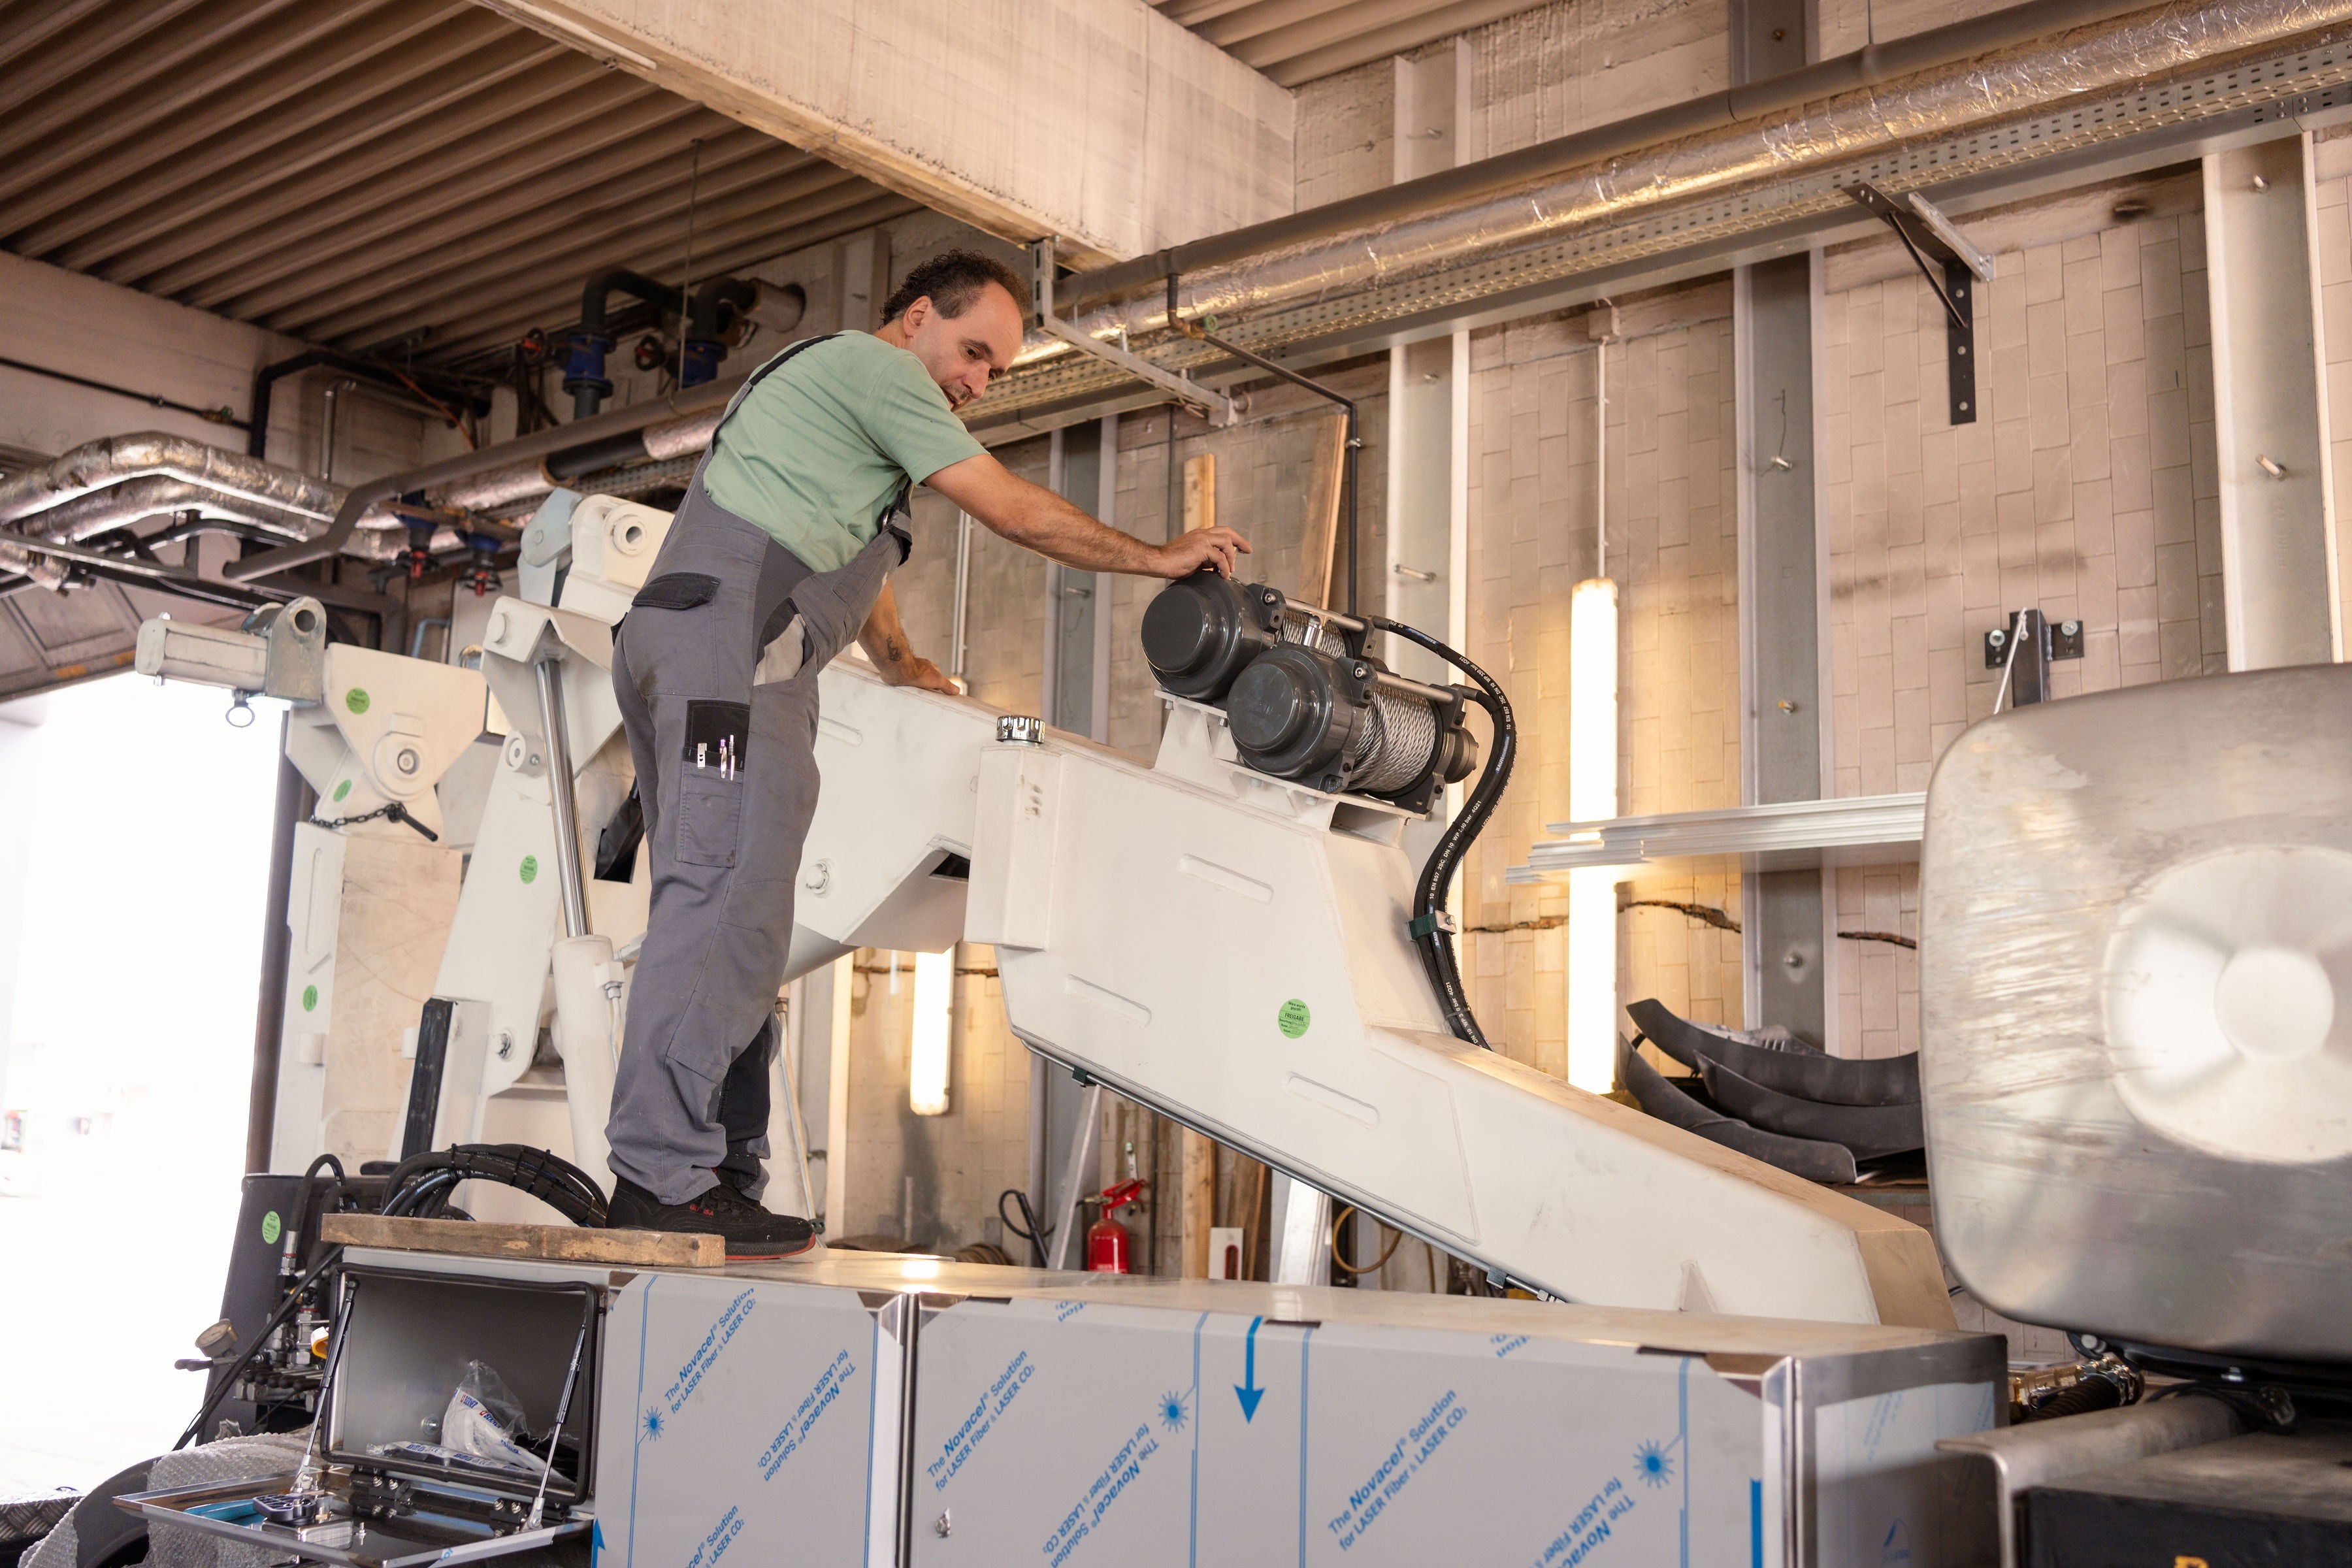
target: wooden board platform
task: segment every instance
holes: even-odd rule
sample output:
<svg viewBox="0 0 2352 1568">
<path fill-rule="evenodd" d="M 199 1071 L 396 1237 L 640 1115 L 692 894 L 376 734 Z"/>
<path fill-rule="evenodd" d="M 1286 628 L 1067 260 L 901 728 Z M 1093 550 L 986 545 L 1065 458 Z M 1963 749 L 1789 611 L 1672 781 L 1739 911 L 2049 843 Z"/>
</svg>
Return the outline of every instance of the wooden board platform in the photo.
<svg viewBox="0 0 2352 1568">
<path fill-rule="evenodd" d="M 326 1215 L 321 1224 L 321 1240 L 348 1246 L 469 1256 L 678 1268 L 719 1268 L 725 1263 L 725 1243 L 719 1236 L 345 1214 Z"/>
</svg>

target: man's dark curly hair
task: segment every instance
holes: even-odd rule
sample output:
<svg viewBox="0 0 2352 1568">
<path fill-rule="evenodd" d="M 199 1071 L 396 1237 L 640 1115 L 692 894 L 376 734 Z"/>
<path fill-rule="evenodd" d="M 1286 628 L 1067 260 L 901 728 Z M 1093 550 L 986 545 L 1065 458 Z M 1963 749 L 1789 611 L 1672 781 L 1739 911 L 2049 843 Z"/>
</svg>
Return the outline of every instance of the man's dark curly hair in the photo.
<svg viewBox="0 0 2352 1568">
<path fill-rule="evenodd" d="M 928 258 L 915 266 L 887 299 L 883 314 L 885 323 L 898 319 L 916 300 L 928 296 L 944 317 L 955 320 L 966 311 L 990 282 L 1002 286 L 1025 315 L 1030 301 L 1026 281 L 1009 266 L 994 258 L 966 249 L 950 249 Z"/>
</svg>

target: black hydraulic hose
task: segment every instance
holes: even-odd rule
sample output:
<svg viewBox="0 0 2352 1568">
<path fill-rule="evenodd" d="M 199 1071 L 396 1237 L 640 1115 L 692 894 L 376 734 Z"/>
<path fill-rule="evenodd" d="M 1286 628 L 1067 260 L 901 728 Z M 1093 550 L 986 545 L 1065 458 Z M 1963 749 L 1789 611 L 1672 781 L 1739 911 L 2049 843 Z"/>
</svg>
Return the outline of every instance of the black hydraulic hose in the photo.
<svg viewBox="0 0 2352 1568">
<path fill-rule="evenodd" d="M 321 1258 L 296 1281 L 250 1344 L 217 1383 L 173 1447 L 174 1451 L 184 1447 L 200 1432 L 205 1419 L 210 1415 L 277 1331 L 287 1321 L 310 1286 L 342 1257 L 340 1244 L 328 1247 Z"/>
<path fill-rule="evenodd" d="M 1475 684 L 1470 694 L 1488 714 L 1494 729 L 1493 744 L 1480 776 L 1459 816 L 1449 826 L 1420 873 L 1415 893 L 1412 934 L 1456 1037 L 1483 1048 L 1493 1049 L 1476 1022 L 1462 982 L 1445 906 L 1452 880 L 1471 843 L 1478 837 L 1507 787 L 1516 757 L 1516 724 L 1507 695 L 1491 677 L 1463 655 L 1419 629 L 1381 617 L 1366 616 L 1365 625 L 1414 644 L 1460 669 Z"/>
<path fill-rule="evenodd" d="M 306 1168 L 298 1188 L 292 1210 L 292 1223 L 289 1233 L 290 1244 L 299 1247 L 303 1229 L 310 1218 L 310 1198 L 313 1180 L 322 1168 L 331 1167 L 336 1188 L 329 1202 L 327 1213 L 340 1201 L 341 1184 L 345 1178 L 345 1172 L 339 1158 L 331 1152 L 319 1154 Z"/>
<path fill-rule="evenodd" d="M 401 1163 L 387 1180 L 381 1213 L 394 1216 L 436 1217 L 445 1210 L 449 1192 L 465 1180 L 483 1180 L 514 1187 L 546 1203 L 576 1226 L 592 1228 L 606 1225 L 607 1210 L 602 1192 L 583 1171 L 547 1151 L 519 1144 L 476 1144 L 421 1152 Z"/>
<path fill-rule="evenodd" d="M 1016 1187 L 1001 1192 L 997 1205 L 999 1219 L 1008 1233 L 1029 1243 L 1033 1259 L 1032 1267 L 1042 1268 L 1046 1267 L 1045 1242 L 1055 1227 L 1039 1226 L 1026 1192 Z M 1014 1222 L 1004 1211 L 1004 1204 L 1009 1197 L 1017 1205 L 1027 1228 Z"/>
</svg>

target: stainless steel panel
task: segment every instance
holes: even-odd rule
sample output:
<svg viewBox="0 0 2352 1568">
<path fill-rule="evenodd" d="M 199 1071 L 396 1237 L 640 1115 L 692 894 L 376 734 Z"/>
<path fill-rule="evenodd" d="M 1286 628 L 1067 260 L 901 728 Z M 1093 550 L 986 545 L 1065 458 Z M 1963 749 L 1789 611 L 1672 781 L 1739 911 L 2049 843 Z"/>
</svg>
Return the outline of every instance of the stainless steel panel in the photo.
<svg viewBox="0 0 2352 1568">
<path fill-rule="evenodd" d="M 382 1443 L 436 1440 L 442 1417 L 471 1360 L 495 1368 L 517 1401 L 532 1433 L 553 1426 L 585 1316 L 591 1328 L 576 1388 L 565 1410 L 564 1429 L 577 1438 L 582 1464 L 559 1459 L 547 1489 L 550 1499 L 572 1500 L 592 1492 L 570 1469 L 593 1470 L 597 1352 L 594 1321 L 601 1310 L 593 1286 L 494 1278 L 434 1277 L 352 1268 L 349 1273 L 341 1362 L 334 1371 L 323 1457 L 340 1464 L 374 1465 L 434 1479 L 443 1473 L 430 1466 L 379 1457 L 372 1451 Z M 539 1481 L 536 1472 L 509 1482 L 467 1474 L 466 1483 L 530 1494 Z"/>
<path fill-rule="evenodd" d="M 2014 1319 L 2212 1354 L 2327 1362 L 2352 1356 L 2352 668 L 2315 666 L 2153 685 L 2013 710 L 1972 728 L 1946 753 L 1930 787 L 1923 852 L 1922 1079 L 1938 1240 L 1951 1267 L 1980 1301 Z"/>
<path fill-rule="evenodd" d="M 658 1273 L 628 1279 L 614 1306 L 599 1424 L 602 1560 L 612 1568 L 710 1568 L 723 1556 L 744 1564 L 882 1565 L 896 1562 L 901 1450 L 899 1413 L 907 1370 L 904 1322 L 911 1297 L 761 1279 Z"/>
</svg>

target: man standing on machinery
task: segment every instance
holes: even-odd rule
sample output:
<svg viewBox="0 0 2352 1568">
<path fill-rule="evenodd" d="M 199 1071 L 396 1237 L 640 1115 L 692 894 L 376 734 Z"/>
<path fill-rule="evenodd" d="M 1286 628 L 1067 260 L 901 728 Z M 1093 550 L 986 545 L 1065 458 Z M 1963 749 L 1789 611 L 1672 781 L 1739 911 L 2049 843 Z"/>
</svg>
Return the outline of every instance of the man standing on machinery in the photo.
<svg viewBox="0 0 2352 1568">
<path fill-rule="evenodd" d="M 1247 543 L 1229 528 L 1199 530 L 1156 547 L 1108 528 L 1052 492 L 1014 477 L 980 446 L 956 416 L 1009 368 L 1024 340 L 1026 288 L 1010 268 L 979 254 L 952 250 L 918 265 L 887 301 L 878 332 L 845 331 L 793 344 L 753 374 L 723 416 L 647 581 L 615 636 L 612 671 L 637 776 L 653 879 L 650 917 L 634 982 L 608 1131 L 614 1227 L 719 1234 L 731 1258 L 788 1257 L 814 1244 L 811 1224 L 762 1208 L 770 1068 L 778 1047 L 773 1004 L 783 977 L 800 858 L 820 786 L 813 752 L 820 670 L 855 636 L 887 682 L 953 691 L 935 664 L 912 651 L 887 577 L 911 553 L 908 492 L 924 482 L 1003 537 L 1076 569 L 1179 579 L 1207 564 L 1229 575 Z"/>
</svg>

